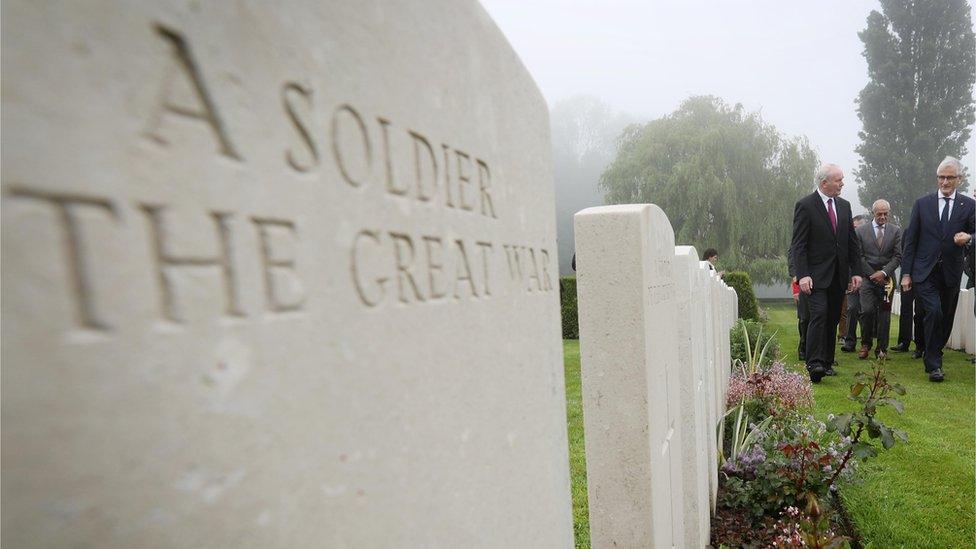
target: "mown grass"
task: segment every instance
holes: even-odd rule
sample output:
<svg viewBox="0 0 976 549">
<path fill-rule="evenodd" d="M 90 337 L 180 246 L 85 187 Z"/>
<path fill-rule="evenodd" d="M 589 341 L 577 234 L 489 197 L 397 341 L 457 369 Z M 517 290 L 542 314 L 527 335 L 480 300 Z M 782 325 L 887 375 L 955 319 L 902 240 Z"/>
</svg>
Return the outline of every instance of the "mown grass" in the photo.
<svg viewBox="0 0 976 549">
<path fill-rule="evenodd" d="M 564 340 L 563 344 L 567 406 L 569 449 L 575 542 L 577 548 L 590 548 L 588 516 L 588 503 L 582 402 L 579 345 L 579 340 Z"/>
<path fill-rule="evenodd" d="M 906 409 L 902 416 L 887 408 L 881 412 L 882 421 L 909 433 L 909 442 L 895 447 L 864 463 L 855 482 L 841 487 L 841 494 L 859 535 L 867 547 L 878 548 L 901 547 L 974 547 L 976 543 L 976 391 L 976 371 L 965 353 L 946 349 L 944 356 L 945 383 L 932 383 L 927 380 L 921 359 L 911 359 L 911 353 L 890 353 L 885 365 L 890 377 L 905 386 L 909 393 L 901 398 Z M 824 421 L 829 413 L 837 414 L 853 410 L 855 404 L 847 398 L 855 371 L 869 371 L 871 362 L 858 360 L 856 353 L 844 353 L 837 349 L 838 376 L 826 378 L 814 387 L 815 415 Z M 798 339 L 795 311 L 792 302 L 768 302 L 763 304 L 769 314 L 768 330 L 776 330 L 786 362 L 802 370 L 796 359 Z M 897 318 L 892 317 L 891 346 L 897 342 Z"/>
<path fill-rule="evenodd" d="M 902 397 L 906 412 L 900 416 L 889 410 L 882 412 L 882 421 L 909 433 L 909 441 L 879 455 L 862 466 L 856 482 L 842 487 L 841 493 L 863 543 L 869 548 L 976 547 L 976 373 L 966 354 L 947 350 L 944 359 L 945 382 L 938 384 L 928 382 L 920 359 L 914 361 L 909 353 L 891 353 L 887 365 L 890 376 L 907 387 L 908 394 Z M 565 371 L 575 538 L 577 549 L 590 547 L 579 355 L 579 341 L 564 340 Z M 827 378 L 814 388 L 816 416 L 824 421 L 829 413 L 843 413 L 853 409 L 854 403 L 846 398 L 855 372 L 870 369 L 870 362 L 858 360 L 855 353 L 843 353 L 838 350 L 838 376 Z M 766 302 L 762 305 L 769 311 L 769 330 L 777 330 L 786 363 L 800 368 L 796 361 L 797 336 L 794 310 L 791 302 Z M 891 344 L 897 343 L 897 318 L 893 316 Z"/>
</svg>

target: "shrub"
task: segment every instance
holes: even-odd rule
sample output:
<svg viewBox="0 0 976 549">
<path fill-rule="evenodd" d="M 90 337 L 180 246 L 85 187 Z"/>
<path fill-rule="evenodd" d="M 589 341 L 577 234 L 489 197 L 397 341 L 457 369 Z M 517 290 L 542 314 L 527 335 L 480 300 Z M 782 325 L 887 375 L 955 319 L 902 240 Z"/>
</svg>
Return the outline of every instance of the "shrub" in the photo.
<svg viewBox="0 0 976 549">
<path fill-rule="evenodd" d="M 572 276 L 560 277 L 560 297 L 561 303 L 562 335 L 563 339 L 579 339 L 579 334 L 578 312 L 577 301 L 576 278 Z"/>
<path fill-rule="evenodd" d="M 843 468 L 845 478 L 853 473 L 852 462 L 844 462 L 852 440 L 828 431 L 825 424 L 809 416 L 792 415 L 788 418 L 770 424 L 754 435 L 755 442 L 738 455 L 730 457 L 722 464 L 721 471 L 727 478 L 721 501 L 722 506 L 744 509 L 756 521 L 765 516 L 776 516 L 787 506 L 802 506 L 811 495 L 819 499 L 826 497 L 834 480 L 834 473 Z"/>
<path fill-rule="evenodd" d="M 780 345 L 774 333 L 766 333 L 763 329 L 762 325 L 755 321 L 739 320 L 730 332 L 731 356 L 733 364 L 740 361 L 746 364 L 750 363 L 743 326 L 748 334 L 749 340 L 749 347 L 754 353 L 756 349 L 762 349 L 769 341 L 769 346 L 762 360 L 758 366 L 768 368 L 779 355 L 780 351 Z"/>
<path fill-rule="evenodd" d="M 727 285 L 735 289 L 738 299 L 738 310 L 739 318 L 756 321 L 760 320 L 757 301 L 754 291 L 752 281 L 748 273 L 741 271 L 734 271 L 732 272 L 726 272 L 723 279 Z"/>
<path fill-rule="evenodd" d="M 808 409 L 813 406 L 812 387 L 808 377 L 800 373 L 787 370 L 782 363 L 777 362 L 767 369 L 760 368 L 750 374 L 743 368 L 734 371 L 730 379 L 727 401 L 728 408 L 733 408 L 742 404 L 751 421 L 758 422 L 769 416 L 782 416 L 788 413 Z"/>
</svg>

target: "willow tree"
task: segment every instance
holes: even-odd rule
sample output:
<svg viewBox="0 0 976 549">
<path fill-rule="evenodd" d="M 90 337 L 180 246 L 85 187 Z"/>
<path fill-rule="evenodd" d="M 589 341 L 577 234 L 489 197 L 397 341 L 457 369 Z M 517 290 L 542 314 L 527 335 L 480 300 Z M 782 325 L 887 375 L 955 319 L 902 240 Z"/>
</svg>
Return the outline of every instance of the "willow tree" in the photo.
<svg viewBox="0 0 976 549">
<path fill-rule="evenodd" d="M 646 124 L 628 126 L 620 137 L 617 156 L 603 174 L 600 183 L 607 204 L 636 203 L 654 203 L 661 207 L 671 220 L 677 243 L 694 245 L 700 251 L 710 247 L 718 248 L 723 267 L 749 271 L 755 283 L 785 282 L 787 272 L 785 257 L 790 243 L 793 207 L 796 200 L 813 189 L 813 174 L 818 164 L 818 157 L 804 137 L 785 137 L 756 113 L 747 113 L 741 105 L 731 106 L 713 96 L 696 96 L 685 100 L 675 112 Z"/>
<path fill-rule="evenodd" d="M 935 191 L 935 169 L 946 154 L 963 158 L 974 119 L 973 87 L 976 80 L 976 47 L 969 5 L 963 0 L 881 0 L 882 12 L 873 11 L 868 15 L 866 28 L 858 34 L 864 44 L 863 54 L 867 62 L 869 81 L 858 97 L 858 113 L 863 125 L 857 150 L 861 159 L 856 175 L 862 183 L 859 193 L 860 202 L 868 209 L 876 198 L 886 198 L 891 204 L 893 213 L 904 222 L 915 200 L 922 194 Z"/>
</svg>

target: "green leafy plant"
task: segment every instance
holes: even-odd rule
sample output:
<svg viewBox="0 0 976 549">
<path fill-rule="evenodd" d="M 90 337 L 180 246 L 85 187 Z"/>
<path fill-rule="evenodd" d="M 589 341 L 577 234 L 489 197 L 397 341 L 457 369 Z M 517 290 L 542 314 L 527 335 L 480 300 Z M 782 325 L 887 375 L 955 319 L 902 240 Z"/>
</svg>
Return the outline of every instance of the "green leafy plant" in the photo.
<svg viewBox="0 0 976 549">
<path fill-rule="evenodd" d="M 741 404 L 727 411 L 725 417 L 727 420 L 732 418 L 731 436 L 731 445 L 728 458 L 721 454 L 724 447 L 724 441 L 720 448 L 720 457 L 723 462 L 729 459 L 734 459 L 740 456 L 745 449 L 756 443 L 759 438 L 773 419 L 773 416 L 768 416 L 757 424 L 750 424 L 750 417 L 745 409 L 745 405 Z"/>
<path fill-rule="evenodd" d="M 811 417 L 795 414 L 786 418 L 768 418 L 749 432 L 751 439 L 742 444 L 737 453 L 730 453 L 730 458 L 724 461 L 721 470 L 725 480 L 720 502 L 725 507 L 743 509 L 757 522 L 764 517 L 774 517 L 786 506 L 802 506 L 810 494 L 817 496 L 827 495 L 833 473 L 839 465 L 846 448 L 846 442 L 835 433 L 829 432 L 824 424 Z"/>
<path fill-rule="evenodd" d="M 734 366 L 739 362 L 746 364 L 749 370 L 754 371 L 757 366 L 769 367 L 780 354 L 780 345 L 775 332 L 769 333 L 764 332 L 762 323 L 740 319 L 730 331 L 730 341 L 732 362 Z"/>
<path fill-rule="evenodd" d="M 816 498 L 810 497 L 807 501 L 805 511 L 793 506 L 786 507 L 774 527 L 778 534 L 771 545 L 778 549 L 785 549 L 797 547 L 803 547 L 819 549 L 841 549 L 850 547 L 849 537 L 837 535 L 831 527 L 828 513 L 823 512 Z"/>
<path fill-rule="evenodd" d="M 890 406 L 900 415 L 904 410 L 903 404 L 892 396 L 893 394 L 902 395 L 906 394 L 905 388 L 897 383 L 892 383 L 888 380 L 883 359 L 872 365 L 872 373 L 858 372 L 855 376 L 855 383 L 851 385 L 849 399 L 859 403 L 861 408 L 853 412 L 829 418 L 828 425 L 830 429 L 851 440 L 851 444 L 844 457 L 840 467 L 831 481 L 832 484 L 851 458 L 855 456 L 861 460 L 876 456 L 878 452 L 877 447 L 871 443 L 869 439 L 879 439 L 884 450 L 892 448 L 898 440 L 908 442 L 908 435 L 903 431 L 884 425 L 877 417 L 878 408 Z M 869 440 L 864 440 L 865 433 Z"/>
</svg>

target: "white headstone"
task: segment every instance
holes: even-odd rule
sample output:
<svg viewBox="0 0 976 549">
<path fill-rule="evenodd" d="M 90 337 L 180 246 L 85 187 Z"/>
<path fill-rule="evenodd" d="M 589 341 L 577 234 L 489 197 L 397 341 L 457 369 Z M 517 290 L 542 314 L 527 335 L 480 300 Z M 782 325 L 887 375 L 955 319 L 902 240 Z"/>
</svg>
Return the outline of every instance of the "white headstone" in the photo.
<svg viewBox="0 0 976 549">
<path fill-rule="evenodd" d="M 3 2 L 2 165 L 3 546 L 15 547 L 281 547 L 484 546 L 569 547 L 573 544 L 557 278 L 548 109 L 535 84 L 487 13 L 473 0 L 395 4 L 374 1 L 188 2 L 174 0 L 41 3 L 10 0 Z"/>
<path fill-rule="evenodd" d="M 976 301 L 976 290 L 972 289 L 968 289 L 961 292 L 959 305 L 957 307 L 964 309 L 967 313 L 965 320 L 963 331 L 963 346 L 965 351 L 971 354 L 976 353 L 976 314 L 974 314 L 974 301 Z"/>
<path fill-rule="evenodd" d="M 720 414 L 720 399 L 723 398 L 716 373 L 718 358 L 718 351 L 716 343 L 716 334 L 711 305 L 716 293 L 712 281 L 713 273 L 708 262 L 700 260 L 698 274 L 700 280 L 702 321 L 704 325 L 704 339 L 703 346 L 706 351 L 706 370 L 705 375 L 708 388 L 707 393 L 708 397 L 707 406 L 709 437 L 709 492 L 711 508 L 714 512 L 717 502 L 718 476 L 718 449 L 717 431 L 718 425 L 722 418 Z"/>
<path fill-rule="evenodd" d="M 669 547 L 681 541 L 682 532 L 672 532 L 681 519 L 673 519 L 672 513 L 683 513 L 678 416 L 677 334 L 674 320 L 676 311 L 672 267 L 674 236 L 665 214 L 656 205 L 630 205 L 589 208 L 575 215 L 581 359 L 591 540 L 594 547 Z"/>
<path fill-rule="evenodd" d="M 970 289 L 965 289 L 960 291 L 953 322 L 953 328 L 950 334 L 947 346 L 952 349 L 965 350 L 969 353 L 974 346 L 973 341 L 976 337 L 973 332 L 976 327 L 976 322 L 974 322 L 973 301 L 974 290 Z"/>
<path fill-rule="evenodd" d="M 703 322 L 704 316 L 699 285 L 698 253 L 693 246 L 676 246 L 674 263 L 675 281 L 675 293 L 678 305 L 678 313 L 676 317 L 679 344 L 678 367 L 681 390 L 681 434 L 683 463 L 682 476 L 682 490 L 684 494 L 684 526 L 683 547 L 702 547 L 708 544 L 710 539 L 709 464 L 709 446 L 708 439 L 710 431 L 706 409 L 709 398 L 704 380 L 705 370 L 704 335 Z"/>
</svg>

